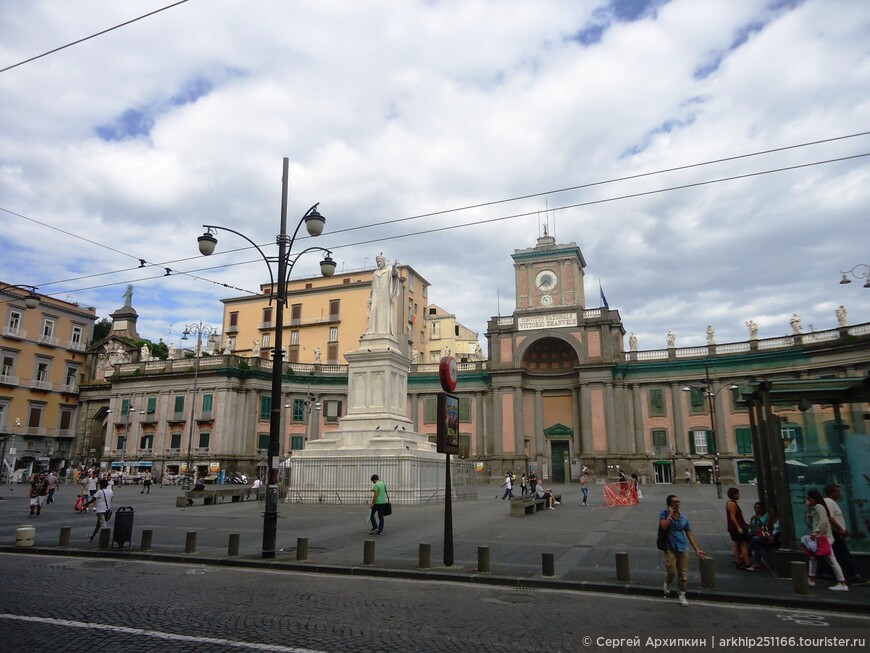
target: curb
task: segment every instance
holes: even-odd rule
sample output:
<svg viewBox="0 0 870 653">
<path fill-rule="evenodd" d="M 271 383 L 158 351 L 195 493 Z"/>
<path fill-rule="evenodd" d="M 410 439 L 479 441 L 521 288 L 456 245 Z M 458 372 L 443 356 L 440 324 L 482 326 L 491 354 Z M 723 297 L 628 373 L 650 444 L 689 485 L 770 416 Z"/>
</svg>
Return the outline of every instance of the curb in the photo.
<svg viewBox="0 0 870 653">
<path fill-rule="evenodd" d="M 0 545 L 0 553 L 80 558 L 120 559 L 179 564 L 195 564 L 225 567 L 379 578 L 477 584 L 526 590 L 543 589 L 663 598 L 661 587 L 628 583 L 612 583 L 596 581 L 573 581 L 554 578 L 508 576 L 462 571 L 403 569 L 366 565 L 342 565 L 299 562 L 269 561 L 258 559 L 201 557 L 194 554 L 135 552 L 128 549 L 94 551 L 74 548 L 19 547 Z M 870 604 L 810 595 L 775 595 L 769 596 L 702 589 L 686 591 L 689 599 L 718 603 L 735 603 L 773 607 L 832 610 L 844 613 L 870 615 Z"/>
</svg>

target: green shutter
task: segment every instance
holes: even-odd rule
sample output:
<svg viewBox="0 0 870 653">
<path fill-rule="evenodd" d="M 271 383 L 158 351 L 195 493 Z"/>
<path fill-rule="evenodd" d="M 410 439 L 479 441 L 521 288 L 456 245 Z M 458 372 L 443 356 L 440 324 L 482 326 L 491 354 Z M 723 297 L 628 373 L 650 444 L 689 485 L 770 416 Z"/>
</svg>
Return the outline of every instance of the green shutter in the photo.
<svg viewBox="0 0 870 653">
<path fill-rule="evenodd" d="M 184 411 L 184 406 L 185 400 L 184 402 L 185 397 L 182 395 L 177 395 L 174 400 L 174 411 L 176 415 L 181 415 Z"/>
<path fill-rule="evenodd" d="M 291 450 L 300 450 L 304 448 L 304 436 L 299 436 L 293 435 L 295 436 L 291 436 Z"/>
<path fill-rule="evenodd" d="M 424 398 L 424 423 L 436 423 L 437 419 L 437 396 L 428 396 Z"/>
<path fill-rule="evenodd" d="M 305 400 L 300 398 L 294 398 L 292 406 L 292 420 L 295 422 L 303 422 L 305 418 Z"/>
<path fill-rule="evenodd" d="M 152 414 L 156 412 L 156 407 L 157 397 L 149 397 L 147 400 L 147 410 L 146 408 L 148 414 Z"/>
<path fill-rule="evenodd" d="M 737 446 L 737 450 L 738 454 L 752 454 L 751 429 L 747 427 L 737 427 L 735 430 L 735 435 Z"/>
<path fill-rule="evenodd" d="M 269 442 L 270 434 L 268 433 L 258 433 L 258 449 L 268 450 L 269 446 Z"/>
<path fill-rule="evenodd" d="M 211 413 L 213 408 L 213 394 L 204 394 L 202 401 L 202 413 Z"/>
<path fill-rule="evenodd" d="M 267 421 L 270 419 L 271 411 L 271 395 L 261 395 L 260 400 L 260 410 L 259 419 L 262 421 Z"/>
<path fill-rule="evenodd" d="M 199 448 L 206 448 L 210 447 L 210 432 L 199 432 Z"/>
<path fill-rule="evenodd" d="M 718 452 L 715 445 L 715 440 L 713 431 L 707 430 L 706 433 L 706 437 L 708 453 L 714 454 Z"/>
<path fill-rule="evenodd" d="M 471 422 L 471 397 L 459 397 L 459 418 L 461 422 Z"/>
<path fill-rule="evenodd" d="M 122 399 L 121 415 L 125 417 L 128 413 L 130 409 L 130 403 L 129 399 Z"/>
<path fill-rule="evenodd" d="M 691 430 L 688 432 L 690 449 L 690 454 L 697 455 L 694 431 Z"/>
</svg>

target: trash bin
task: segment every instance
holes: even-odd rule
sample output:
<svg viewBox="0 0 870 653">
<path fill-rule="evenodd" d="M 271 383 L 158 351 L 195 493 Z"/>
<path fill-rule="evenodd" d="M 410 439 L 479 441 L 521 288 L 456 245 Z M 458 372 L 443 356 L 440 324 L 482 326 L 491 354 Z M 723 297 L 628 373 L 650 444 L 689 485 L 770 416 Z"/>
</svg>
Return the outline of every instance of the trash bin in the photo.
<svg viewBox="0 0 870 653">
<path fill-rule="evenodd" d="M 112 544 L 117 544 L 119 548 L 123 548 L 126 542 L 132 549 L 132 538 L 134 511 L 133 507 L 120 507 L 115 511 L 110 524 L 113 529 L 113 535 Z"/>
</svg>

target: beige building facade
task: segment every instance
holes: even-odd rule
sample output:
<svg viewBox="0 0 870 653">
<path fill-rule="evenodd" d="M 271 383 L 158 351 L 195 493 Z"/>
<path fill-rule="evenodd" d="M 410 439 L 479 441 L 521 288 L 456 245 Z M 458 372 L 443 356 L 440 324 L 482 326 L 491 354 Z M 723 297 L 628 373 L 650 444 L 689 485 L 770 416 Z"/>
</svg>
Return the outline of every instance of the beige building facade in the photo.
<svg viewBox="0 0 870 653">
<path fill-rule="evenodd" d="M 72 452 L 80 384 L 86 363 L 86 348 L 91 338 L 96 317 L 95 310 L 33 292 L 34 307 L 28 307 L 30 292 L 0 282 L 0 316 L 2 323 L 0 339 L 0 433 L 3 437 L 1 477 L 15 479 L 25 478 L 37 470 L 66 466 Z"/>
</svg>

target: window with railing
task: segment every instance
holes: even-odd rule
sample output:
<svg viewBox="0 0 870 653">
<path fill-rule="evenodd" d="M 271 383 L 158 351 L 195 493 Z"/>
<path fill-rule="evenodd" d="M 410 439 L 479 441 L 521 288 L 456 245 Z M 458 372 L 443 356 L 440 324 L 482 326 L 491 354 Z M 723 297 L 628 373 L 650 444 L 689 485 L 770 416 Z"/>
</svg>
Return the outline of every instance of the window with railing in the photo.
<svg viewBox="0 0 870 653">
<path fill-rule="evenodd" d="M 299 325 L 301 322 L 302 304 L 292 304 L 291 307 L 291 325 Z"/>
<path fill-rule="evenodd" d="M 139 448 L 145 450 L 151 450 L 153 447 L 154 436 L 153 433 L 145 433 L 140 438 L 140 443 Z"/>
<path fill-rule="evenodd" d="M 459 397 L 459 418 L 460 422 L 471 422 L 471 397 Z"/>
<path fill-rule="evenodd" d="M 338 400 L 327 400 L 324 404 L 325 423 L 337 423 L 342 414 L 342 401 Z"/>
<path fill-rule="evenodd" d="M 340 320 L 340 299 L 329 300 L 329 321 L 336 321 Z"/>
<path fill-rule="evenodd" d="M 229 312 L 228 323 L 227 332 L 238 332 L 238 320 L 239 314 L 237 311 Z"/>
<path fill-rule="evenodd" d="M 654 455 L 666 455 L 669 453 L 668 434 L 666 429 L 652 429 L 651 436 L 653 451 Z"/>
<path fill-rule="evenodd" d="M 116 449 L 123 451 L 126 450 L 127 442 L 127 435 L 123 434 L 119 434 L 117 437 L 117 444 Z"/>
<path fill-rule="evenodd" d="M 433 396 L 424 397 L 424 423 L 429 424 L 434 424 L 437 420 L 437 397 Z"/>
<path fill-rule="evenodd" d="M 73 421 L 74 409 L 72 408 L 61 408 L 59 416 L 58 425 L 59 435 L 73 435 L 71 430 Z"/>
<path fill-rule="evenodd" d="M 213 408 L 213 394 L 209 393 L 204 393 L 202 397 L 201 419 L 207 420 L 212 418 Z"/>
<path fill-rule="evenodd" d="M 699 429 L 690 431 L 690 448 L 692 454 L 703 455 L 716 452 L 713 437 L 712 431 Z"/>
<path fill-rule="evenodd" d="M 303 422 L 305 418 L 305 406 L 306 404 L 305 399 L 298 398 L 294 398 L 292 405 L 292 421 L 297 422 Z"/>
<path fill-rule="evenodd" d="M 258 433 L 258 450 L 264 450 L 268 451 L 270 434 L 268 433 Z"/>
<path fill-rule="evenodd" d="M 36 374 L 35 378 L 38 382 L 45 383 L 49 381 L 50 375 L 50 367 L 51 361 L 46 359 L 37 359 L 36 366 Z"/>
<path fill-rule="evenodd" d="M 21 329 L 22 319 L 22 313 L 13 309 L 8 312 L 7 329 L 11 332 L 16 332 Z"/>
<path fill-rule="evenodd" d="M 148 397 L 146 404 L 146 414 L 152 415 L 156 413 L 157 397 Z"/>
<path fill-rule="evenodd" d="M 174 398 L 174 420 L 181 421 L 185 419 L 185 399 L 184 395 L 176 395 Z"/>
</svg>

